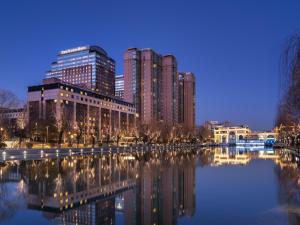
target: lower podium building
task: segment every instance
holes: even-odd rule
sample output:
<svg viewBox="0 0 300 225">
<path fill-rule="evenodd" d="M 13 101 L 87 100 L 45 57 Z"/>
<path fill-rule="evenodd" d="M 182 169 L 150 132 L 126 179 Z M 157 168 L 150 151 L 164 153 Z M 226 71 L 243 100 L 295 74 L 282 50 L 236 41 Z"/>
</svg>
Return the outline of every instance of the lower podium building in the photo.
<svg viewBox="0 0 300 225">
<path fill-rule="evenodd" d="M 112 136 L 121 134 L 128 135 L 132 134 L 135 130 L 136 112 L 135 108 L 132 104 L 113 97 L 102 95 L 93 91 L 62 82 L 54 78 L 45 79 L 42 85 L 28 87 L 28 101 L 27 108 L 29 122 L 32 132 L 47 132 L 48 137 L 51 129 L 56 130 L 58 134 L 64 138 L 70 138 L 86 140 L 91 138 L 100 140 L 108 135 Z"/>
</svg>

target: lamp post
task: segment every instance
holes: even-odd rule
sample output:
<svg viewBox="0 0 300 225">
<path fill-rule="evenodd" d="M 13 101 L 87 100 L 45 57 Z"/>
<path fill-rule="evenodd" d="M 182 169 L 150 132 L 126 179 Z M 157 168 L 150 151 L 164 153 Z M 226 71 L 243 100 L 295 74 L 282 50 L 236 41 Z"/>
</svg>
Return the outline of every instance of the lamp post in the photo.
<svg viewBox="0 0 300 225">
<path fill-rule="evenodd" d="M 2 126 L 0 129 L 1 134 L 0 135 L 1 135 L 0 138 L 0 144 L 3 140 L 3 134 L 4 128 Z"/>
<path fill-rule="evenodd" d="M 38 133 L 38 125 L 36 121 L 35 126 L 35 136 L 36 142 L 38 138 L 37 139 Z"/>
<path fill-rule="evenodd" d="M 46 143 L 48 143 L 48 137 L 49 131 L 48 133 L 49 129 L 49 126 L 46 126 Z"/>
</svg>

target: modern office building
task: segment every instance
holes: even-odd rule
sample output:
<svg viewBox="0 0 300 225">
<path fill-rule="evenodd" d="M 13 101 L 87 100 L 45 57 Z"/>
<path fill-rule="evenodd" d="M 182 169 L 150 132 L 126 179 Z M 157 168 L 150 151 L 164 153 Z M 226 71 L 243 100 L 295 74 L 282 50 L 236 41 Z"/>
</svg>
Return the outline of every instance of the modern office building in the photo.
<svg viewBox="0 0 300 225">
<path fill-rule="evenodd" d="M 32 86 L 28 88 L 28 100 L 27 109 L 29 121 L 31 125 L 36 124 L 42 119 L 49 121 L 53 120 L 66 129 L 78 129 L 87 136 L 91 136 L 92 135 L 100 139 L 103 136 L 108 134 L 113 135 L 121 131 L 127 132 L 134 131 L 135 127 L 135 120 L 136 114 L 135 107 L 131 104 L 114 97 L 103 95 L 91 90 L 77 87 L 77 86 L 65 83 L 56 78 L 44 79 L 44 84 L 36 86 Z"/>
<path fill-rule="evenodd" d="M 117 75 L 115 78 L 115 96 L 121 99 L 124 99 L 124 75 Z"/>
<path fill-rule="evenodd" d="M 51 70 L 46 73 L 46 78 L 58 78 L 64 82 L 72 84 L 93 90 L 103 95 L 115 96 L 115 62 L 112 58 L 108 56 L 107 52 L 99 46 L 82 46 L 61 51 L 58 53 L 56 61 L 52 63 Z"/>
<path fill-rule="evenodd" d="M 184 126 L 190 129 L 194 129 L 195 125 L 195 96 L 196 92 L 195 87 L 195 78 L 193 73 L 187 72 L 180 72 L 178 75 L 178 122 Z"/>
</svg>

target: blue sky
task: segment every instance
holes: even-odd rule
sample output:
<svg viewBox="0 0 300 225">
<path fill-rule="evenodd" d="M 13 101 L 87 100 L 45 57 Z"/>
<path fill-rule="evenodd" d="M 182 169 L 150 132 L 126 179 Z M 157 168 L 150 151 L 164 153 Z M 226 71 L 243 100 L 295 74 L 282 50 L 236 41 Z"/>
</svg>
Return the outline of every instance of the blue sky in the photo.
<svg viewBox="0 0 300 225">
<path fill-rule="evenodd" d="M 172 53 L 177 57 L 179 70 L 195 72 L 197 81 L 197 123 L 199 124 L 206 120 L 229 120 L 239 124 L 247 124 L 254 129 L 269 129 L 273 126 L 279 92 L 279 59 L 285 42 L 288 36 L 300 30 L 300 1 L 281 0 L 259 1 L 251 0 L 247 1 L 217 0 L 153 1 L 121 1 L 79 0 L 23 1 L 5 0 L 0 3 L 0 25 L 1 29 L 0 54 L 0 88 L 12 90 L 22 99 L 26 100 L 26 86 L 40 83 L 59 50 L 77 46 L 92 44 L 101 45 L 117 62 L 117 73 L 123 73 L 123 53 L 128 47 L 151 48 L 163 54 Z"/>
</svg>

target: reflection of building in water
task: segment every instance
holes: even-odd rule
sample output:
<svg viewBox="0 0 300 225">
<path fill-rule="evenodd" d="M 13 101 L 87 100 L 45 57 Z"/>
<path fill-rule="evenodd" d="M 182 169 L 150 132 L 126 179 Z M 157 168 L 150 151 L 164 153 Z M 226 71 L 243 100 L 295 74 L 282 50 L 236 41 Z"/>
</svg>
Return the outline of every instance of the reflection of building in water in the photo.
<svg viewBox="0 0 300 225">
<path fill-rule="evenodd" d="M 195 211 L 195 168 L 193 164 L 188 164 L 178 169 L 180 170 L 179 171 L 179 181 L 178 186 L 179 184 L 178 194 L 179 214 L 181 216 L 185 215 L 190 217 L 194 215 Z"/>
<path fill-rule="evenodd" d="M 113 155 L 101 156 L 72 156 L 63 158 L 26 161 L 20 165 L 20 177 L 26 189 L 25 197 L 29 208 L 41 210 L 46 218 L 55 224 L 115 224 L 115 212 L 123 213 L 124 225 L 169 225 L 177 224 L 178 218 L 184 216 L 193 216 L 195 209 L 195 174 L 196 156 L 164 156 L 160 158 L 139 161 L 126 157 Z M 8 167 L 12 172 L 17 167 Z"/>
<path fill-rule="evenodd" d="M 20 166 L 16 164 L 11 165 L 7 165 L 3 164 L 4 165 L 0 165 L 0 181 L 3 182 L 19 182 L 21 179 Z"/>
<path fill-rule="evenodd" d="M 135 162 L 124 161 L 120 158 L 109 156 L 111 157 L 85 157 L 58 159 L 57 161 L 53 160 L 40 161 L 28 166 L 29 171 L 27 175 L 28 193 L 27 197 L 29 206 L 39 208 L 59 210 L 71 208 L 86 203 L 91 200 L 97 199 L 112 195 L 132 187 L 135 185 Z"/>
<path fill-rule="evenodd" d="M 214 151 L 214 165 L 232 164 L 239 165 L 245 165 L 249 163 L 252 159 L 256 159 L 273 160 L 277 165 L 281 162 L 279 153 L 271 148 L 270 149 L 266 148 L 240 148 L 236 147 L 232 148 L 225 147 L 223 148 L 216 148 Z"/>
<path fill-rule="evenodd" d="M 139 221 L 140 215 L 137 214 L 140 213 L 139 206 L 140 208 L 139 202 L 140 204 L 140 200 L 138 197 L 137 192 L 139 189 L 139 187 L 137 186 L 135 187 L 124 192 L 123 191 L 124 203 L 124 211 L 123 209 L 124 215 L 124 225 L 131 225 L 140 224 L 136 221 Z"/>
<path fill-rule="evenodd" d="M 125 210 L 126 208 L 131 212 L 127 214 L 128 221 L 125 217 L 125 225 L 132 225 L 134 224 L 139 225 L 168 225 L 177 224 L 178 216 L 193 216 L 195 209 L 195 163 L 195 160 L 186 161 L 178 166 L 163 163 L 162 165 L 150 164 L 145 164 L 142 168 L 140 177 L 138 181 L 139 183 L 136 188 L 136 193 L 132 190 L 125 195 L 130 195 L 130 199 L 125 197 Z M 128 215 L 133 215 L 131 210 L 135 208 L 136 212 L 136 217 L 130 216 L 130 221 Z M 136 194 L 137 195 L 136 201 L 135 203 L 131 202 L 132 197 Z M 128 208 L 133 205 L 135 207 Z"/>
<path fill-rule="evenodd" d="M 124 198 L 122 194 L 121 194 L 115 197 L 115 209 L 121 212 L 124 210 Z"/>
<path fill-rule="evenodd" d="M 142 168 L 140 181 L 140 189 L 138 194 L 138 198 L 140 198 L 140 223 L 142 225 L 158 224 L 158 214 L 159 210 L 158 206 L 158 195 L 157 197 L 158 192 L 159 178 L 158 171 L 154 169 L 156 168 L 151 168 L 151 166 L 145 166 Z"/>
<path fill-rule="evenodd" d="M 263 159 L 271 159 L 275 161 L 277 163 L 280 157 L 277 153 L 277 152 L 272 149 L 268 149 L 270 150 L 259 151 L 258 154 L 258 158 Z"/>
<path fill-rule="evenodd" d="M 98 224 L 105 225 L 111 225 L 115 224 L 115 197 L 108 197 L 110 198 L 100 200 L 96 200 L 96 201 L 88 204 L 82 205 L 76 208 L 64 211 L 60 214 L 52 212 L 45 212 L 43 213 L 45 217 L 52 221 L 53 224 L 62 225 L 70 224 L 85 225 L 94 225 Z"/>
<path fill-rule="evenodd" d="M 214 165 L 232 164 L 239 165 L 245 165 L 249 163 L 251 159 L 249 152 L 239 151 L 235 149 L 225 148 L 217 148 L 216 150 L 215 148 L 214 159 Z"/>
</svg>

